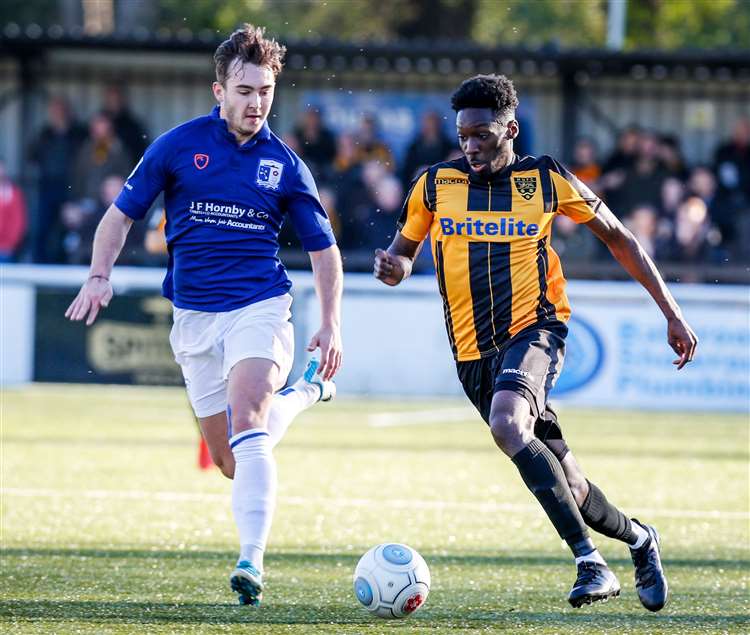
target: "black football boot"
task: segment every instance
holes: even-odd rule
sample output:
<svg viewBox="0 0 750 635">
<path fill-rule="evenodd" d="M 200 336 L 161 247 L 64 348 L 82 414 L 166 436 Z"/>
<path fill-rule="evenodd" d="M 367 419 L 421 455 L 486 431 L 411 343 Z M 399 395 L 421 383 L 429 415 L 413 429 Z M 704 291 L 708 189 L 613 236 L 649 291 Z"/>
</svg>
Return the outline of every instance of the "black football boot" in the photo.
<svg viewBox="0 0 750 635">
<path fill-rule="evenodd" d="M 631 519 L 648 532 L 649 538 L 639 549 L 631 549 L 631 556 L 635 569 L 635 584 L 640 601 L 644 607 L 651 611 L 657 612 L 664 607 L 668 599 L 668 584 L 662 566 L 660 556 L 660 541 L 658 533 L 654 527 L 644 524 L 636 519 Z"/>
</svg>

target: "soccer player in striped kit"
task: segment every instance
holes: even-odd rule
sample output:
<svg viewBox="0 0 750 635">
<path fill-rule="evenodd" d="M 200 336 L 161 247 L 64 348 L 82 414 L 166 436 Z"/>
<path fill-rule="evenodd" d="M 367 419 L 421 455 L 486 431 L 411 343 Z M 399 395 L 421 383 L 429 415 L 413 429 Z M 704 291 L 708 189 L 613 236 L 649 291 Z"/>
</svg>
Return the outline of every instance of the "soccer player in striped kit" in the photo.
<svg viewBox="0 0 750 635">
<path fill-rule="evenodd" d="M 560 261 L 550 244 L 552 222 L 558 213 L 584 225 L 606 244 L 619 263 L 650 293 L 666 318 L 668 342 L 679 358 L 675 360 L 678 370 L 693 359 L 697 340 L 649 256 L 607 207 L 585 185 L 550 156 L 520 157 L 513 152 L 513 141 L 520 129 L 514 115 L 518 102 L 512 82 L 504 76 L 486 75 L 467 79 L 451 96 L 463 158 L 433 165 L 415 180 L 407 197 L 396 236 L 387 251 L 376 250 L 374 276 L 392 286 L 408 277 L 423 239 L 430 238 L 447 330 L 459 377 L 466 394 L 488 424 L 496 445 L 509 457 L 576 559 L 578 576 L 567 599 L 575 607 L 617 596 L 621 585 L 592 542 L 587 527 L 628 544 L 635 568 L 636 586 L 641 603 L 649 610 L 659 611 L 667 601 L 668 589 L 660 559 L 659 536 L 655 529 L 621 513 L 596 485 L 587 480 L 565 441 L 553 410 L 547 404 L 548 395 L 562 368 L 570 310 Z"/>
</svg>

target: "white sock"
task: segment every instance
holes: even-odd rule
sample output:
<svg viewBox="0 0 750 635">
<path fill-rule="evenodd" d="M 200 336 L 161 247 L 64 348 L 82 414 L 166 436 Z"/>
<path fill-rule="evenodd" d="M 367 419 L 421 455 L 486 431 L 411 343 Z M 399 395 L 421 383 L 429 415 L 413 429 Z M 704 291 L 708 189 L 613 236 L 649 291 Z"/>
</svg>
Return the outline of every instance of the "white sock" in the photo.
<svg viewBox="0 0 750 635">
<path fill-rule="evenodd" d="M 636 542 L 630 546 L 630 550 L 635 550 L 641 547 L 648 540 L 650 536 L 646 529 L 631 519 L 632 532 L 636 534 L 637 538 Z"/>
<path fill-rule="evenodd" d="M 291 423 L 299 413 L 315 404 L 320 399 L 320 390 L 318 386 L 301 378 L 289 387 L 279 392 L 274 394 L 267 422 L 267 428 L 270 438 L 271 447 L 275 447 L 282 439 Z"/>
<path fill-rule="evenodd" d="M 588 554 L 575 558 L 576 566 L 582 561 L 586 561 L 595 562 L 605 566 L 607 566 L 606 562 L 596 548 L 595 550 Z"/>
<path fill-rule="evenodd" d="M 236 464 L 232 488 L 232 507 L 239 534 L 241 548 L 240 559 L 247 559 L 259 572 L 263 572 L 263 556 L 271 526 L 275 506 L 277 478 L 275 461 L 268 432 L 264 429 L 251 429 L 236 434 L 229 439 Z"/>
</svg>

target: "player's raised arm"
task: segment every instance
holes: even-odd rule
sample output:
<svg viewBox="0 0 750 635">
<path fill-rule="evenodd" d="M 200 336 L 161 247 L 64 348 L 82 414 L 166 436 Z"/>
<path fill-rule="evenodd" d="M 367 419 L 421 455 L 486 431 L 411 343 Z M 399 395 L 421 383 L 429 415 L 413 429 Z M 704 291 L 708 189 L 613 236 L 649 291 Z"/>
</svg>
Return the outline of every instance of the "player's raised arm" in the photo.
<svg viewBox="0 0 750 635">
<path fill-rule="evenodd" d="M 679 306 L 670 292 L 652 260 L 633 235 L 605 205 L 600 205 L 595 217 L 585 224 L 595 235 L 606 244 L 612 254 L 628 273 L 644 287 L 655 300 L 668 322 L 668 343 L 679 357 L 673 362 L 678 370 L 694 359 L 697 343 L 697 336 L 683 317 Z"/>
<path fill-rule="evenodd" d="M 330 380 L 338 370 L 341 364 L 343 348 L 340 329 L 341 321 L 341 302 L 343 283 L 343 268 L 339 249 L 335 244 L 322 250 L 309 252 L 314 276 L 314 281 L 321 308 L 321 327 L 312 337 L 308 347 L 309 352 L 321 348 L 321 356 L 319 374 L 325 380 Z"/>
<path fill-rule="evenodd" d="M 387 250 L 376 249 L 373 272 L 376 278 L 391 286 L 395 286 L 410 276 L 414 261 L 420 250 L 422 243 L 408 239 L 398 232 Z"/>
<path fill-rule="evenodd" d="M 92 259 L 88 278 L 71 304 L 65 312 L 65 317 L 73 321 L 79 321 L 86 318 L 86 326 L 90 325 L 95 321 L 100 309 L 107 306 L 113 295 L 112 287 L 109 279 L 115 261 L 123 247 L 124 243 L 133 221 L 113 204 L 109 208 L 102 218 L 98 226 L 94 237 Z"/>
</svg>

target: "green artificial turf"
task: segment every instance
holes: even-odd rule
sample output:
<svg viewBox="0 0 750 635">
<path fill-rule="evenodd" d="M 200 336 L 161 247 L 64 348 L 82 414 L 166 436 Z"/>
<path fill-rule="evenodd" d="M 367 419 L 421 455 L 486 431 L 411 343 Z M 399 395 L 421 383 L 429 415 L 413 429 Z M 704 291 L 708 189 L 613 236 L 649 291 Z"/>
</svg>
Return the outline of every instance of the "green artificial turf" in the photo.
<svg viewBox="0 0 750 635">
<path fill-rule="evenodd" d="M 236 537 L 230 509 L 230 483 L 215 470 L 203 472 L 196 468 L 197 434 L 182 390 L 107 386 L 38 385 L 4 391 L 2 407 L 2 575 L 0 579 L 0 631 L 7 633 L 503 633 L 747 633 L 750 628 L 750 533 L 747 417 L 736 415 L 561 410 L 561 421 L 568 440 L 587 474 L 624 511 L 656 526 L 662 535 L 664 564 L 671 586 L 671 603 L 657 615 L 642 609 L 635 593 L 627 547 L 596 535 L 597 544 L 624 587 L 620 599 L 574 611 L 565 600 L 576 573 L 571 558 L 508 459 L 495 448 L 484 425 L 463 401 L 397 401 L 341 399 L 303 412 L 276 451 L 279 467 L 279 501 L 266 562 L 267 590 L 262 608 L 239 607 L 226 581 L 236 558 Z M 406 620 L 383 622 L 357 605 L 350 578 L 359 556 L 373 545 L 388 541 L 404 542 L 419 550 L 431 568 L 432 586 L 425 608 Z"/>
</svg>

